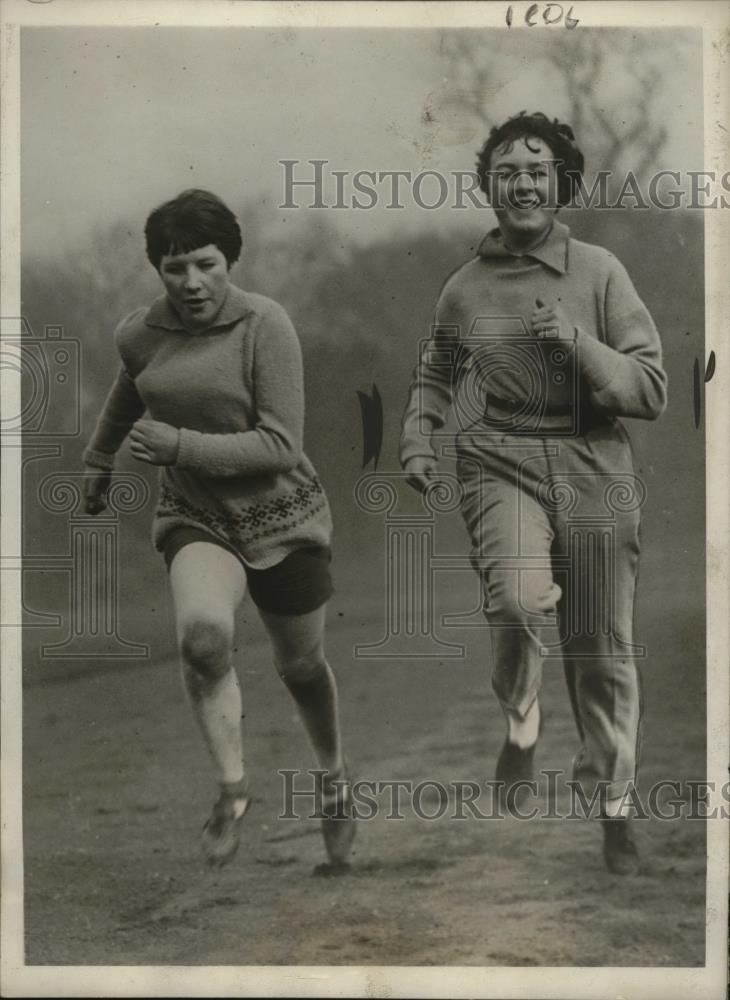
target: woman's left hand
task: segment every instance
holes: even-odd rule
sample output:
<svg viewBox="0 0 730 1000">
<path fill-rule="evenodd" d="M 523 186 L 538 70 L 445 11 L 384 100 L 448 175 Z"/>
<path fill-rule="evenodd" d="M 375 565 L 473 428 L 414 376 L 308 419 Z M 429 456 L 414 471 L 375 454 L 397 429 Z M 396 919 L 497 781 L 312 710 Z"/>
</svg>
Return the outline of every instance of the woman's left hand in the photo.
<svg viewBox="0 0 730 1000">
<path fill-rule="evenodd" d="M 173 465 L 177 460 L 179 436 L 179 429 L 163 422 L 147 419 L 140 419 L 134 425 L 129 435 L 131 452 L 136 459 L 154 465 Z"/>
</svg>

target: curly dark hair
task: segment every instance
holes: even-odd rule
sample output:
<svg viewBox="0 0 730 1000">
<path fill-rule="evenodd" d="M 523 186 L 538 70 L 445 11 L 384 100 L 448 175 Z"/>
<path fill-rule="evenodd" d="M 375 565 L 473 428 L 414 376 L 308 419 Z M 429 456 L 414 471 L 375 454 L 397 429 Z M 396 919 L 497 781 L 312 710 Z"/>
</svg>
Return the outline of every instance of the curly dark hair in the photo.
<svg viewBox="0 0 730 1000">
<path fill-rule="evenodd" d="M 549 146 L 557 161 L 557 202 L 562 206 L 570 202 L 576 190 L 584 168 L 584 156 L 577 145 L 572 128 L 556 119 L 551 120 L 542 112 L 527 113 L 522 111 L 499 126 L 492 128 L 486 141 L 479 152 L 476 166 L 481 189 L 489 198 L 491 194 L 491 181 L 490 166 L 492 153 L 505 145 L 508 152 L 516 140 L 530 137 L 539 138 Z"/>
<path fill-rule="evenodd" d="M 149 215 L 145 227 L 147 257 L 158 271 L 163 256 L 187 253 L 210 244 L 216 245 L 225 257 L 229 267 L 238 260 L 242 246 L 241 230 L 235 216 L 220 198 L 211 192 L 200 189 L 188 189 L 157 208 Z"/>
</svg>

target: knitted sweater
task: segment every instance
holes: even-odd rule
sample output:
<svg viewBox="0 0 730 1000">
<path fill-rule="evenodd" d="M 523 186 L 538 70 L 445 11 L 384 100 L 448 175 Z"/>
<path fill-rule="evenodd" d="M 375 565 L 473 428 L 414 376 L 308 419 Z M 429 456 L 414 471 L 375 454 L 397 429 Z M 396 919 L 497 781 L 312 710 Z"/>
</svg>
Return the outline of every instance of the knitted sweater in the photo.
<svg viewBox="0 0 730 1000">
<path fill-rule="evenodd" d="M 666 376 L 662 367 L 661 344 L 654 324 L 622 264 L 607 250 L 570 238 L 568 227 L 556 220 L 546 240 L 534 251 L 518 256 L 505 249 L 499 228 L 487 234 L 475 258 L 452 273 L 439 296 L 433 328 L 416 367 L 402 429 L 400 456 L 403 465 L 414 456 L 433 458 L 438 454 L 430 437 L 444 425 L 450 405 L 454 403 L 460 430 L 474 430 L 489 412 L 489 401 L 523 413 L 515 424 L 536 434 L 579 432 L 580 417 L 609 420 L 621 416 L 655 419 L 666 406 Z M 544 303 L 559 304 L 575 329 L 575 339 L 547 340 L 533 336 L 529 324 L 538 297 Z"/>
<path fill-rule="evenodd" d="M 332 528 L 330 510 L 322 487 L 302 447 L 304 409 L 302 360 L 298 339 L 286 312 L 272 300 L 231 286 L 215 321 L 203 331 L 192 333 L 185 329 L 166 295 L 126 316 L 114 333 L 122 364 L 83 457 L 87 465 L 111 470 L 117 452 L 135 421 L 147 410 L 151 418 L 180 428 L 177 460 L 173 466 L 160 466 L 160 492 L 153 524 L 153 542 L 161 550 L 170 531 L 179 526 L 197 526 L 235 549 L 247 565 L 260 569 L 275 565 L 294 550 L 309 545 L 329 545 Z"/>
</svg>

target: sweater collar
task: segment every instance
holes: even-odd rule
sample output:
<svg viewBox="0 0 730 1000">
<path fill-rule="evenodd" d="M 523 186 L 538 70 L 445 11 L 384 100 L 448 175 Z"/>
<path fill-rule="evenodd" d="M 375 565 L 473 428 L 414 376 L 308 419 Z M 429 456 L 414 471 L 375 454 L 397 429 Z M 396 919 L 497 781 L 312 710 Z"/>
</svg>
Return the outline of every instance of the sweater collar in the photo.
<svg viewBox="0 0 730 1000">
<path fill-rule="evenodd" d="M 231 325 L 237 322 L 253 310 L 245 292 L 233 285 L 229 284 L 225 299 L 213 323 L 200 331 L 196 331 L 196 335 Z M 153 302 L 145 318 L 146 325 L 165 329 L 171 331 L 189 333 L 167 295 L 162 295 Z"/>
<path fill-rule="evenodd" d="M 521 254 L 512 253 L 505 247 L 500 229 L 496 228 L 487 234 L 478 249 L 478 255 L 484 258 L 505 258 L 519 256 L 531 257 L 543 263 L 559 273 L 563 274 L 568 271 L 568 247 L 570 235 L 569 227 L 555 219 L 550 231 L 544 242 L 534 249 Z"/>
</svg>

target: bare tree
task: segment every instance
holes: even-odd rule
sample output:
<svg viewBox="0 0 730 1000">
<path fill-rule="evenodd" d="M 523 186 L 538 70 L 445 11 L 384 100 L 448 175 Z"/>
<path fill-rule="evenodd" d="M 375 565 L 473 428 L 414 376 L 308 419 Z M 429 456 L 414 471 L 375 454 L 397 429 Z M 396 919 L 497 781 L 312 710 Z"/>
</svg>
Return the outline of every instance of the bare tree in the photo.
<svg viewBox="0 0 730 1000">
<path fill-rule="evenodd" d="M 589 134 L 600 152 L 602 168 L 613 171 L 632 169 L 638 178 L 654 167 L 668 137 L 667 129 L 657 112 L 663 93 L 663 84 L 674 60 L 682 56 L 677 39 L 666 39 L 663 45 L 652 44 L 645 34 L 622 32 L 606 29 L 553 36 L 544 54 L 564 76 L 573 126 L 577 134 Z M 618 81 L 618 97 L 614 88 Z"/>
<path fill-rule="evenodd" d="M 521 76 L 534 77 L 535 91 L 554 105 L 558 103 L 596 168 L 619 173 L 630 168 L 639 179 L 656 166 L 668 137 L 663 111 L 667 81 L 677 62 L 685 58 L 684 45 L 676 34 L 606 28 L 532 32 L 449 32 L 443 36 L 441 51 L 447 65 L 448 97 L 444 101 L 477 124 L 488 129 L 495 124 L 494 102 Z M 527 111 L 542 109 L 539 98 Z"/>
</svg>

